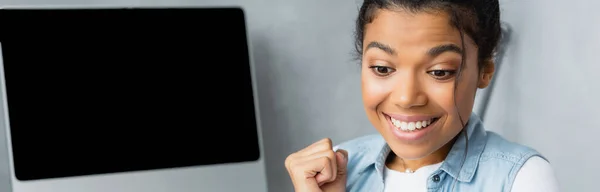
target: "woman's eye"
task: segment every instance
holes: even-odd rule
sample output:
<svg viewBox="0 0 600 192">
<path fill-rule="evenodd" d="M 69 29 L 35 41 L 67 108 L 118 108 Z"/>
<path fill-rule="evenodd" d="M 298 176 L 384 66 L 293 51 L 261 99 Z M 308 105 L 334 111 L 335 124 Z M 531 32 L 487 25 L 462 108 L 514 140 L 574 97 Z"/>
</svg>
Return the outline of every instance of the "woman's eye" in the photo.
<svg viewBox="0 0 600 192">
<path fill-rule="evenodd" d="M 440 80 L 444 80 L 452 78 L 455 75 L 456 71 L 452 70 L 433 70 L 428 72 L 428 74 L 429 74 L 436 79 Z"/>
<path fill-rule="evenodd" d="M 372 66 L 370 67 L 375 74 L 379 76 L 386 76 L 393 72 L 395 70 L 389 67 L 379 66 Z"/>
</svg>

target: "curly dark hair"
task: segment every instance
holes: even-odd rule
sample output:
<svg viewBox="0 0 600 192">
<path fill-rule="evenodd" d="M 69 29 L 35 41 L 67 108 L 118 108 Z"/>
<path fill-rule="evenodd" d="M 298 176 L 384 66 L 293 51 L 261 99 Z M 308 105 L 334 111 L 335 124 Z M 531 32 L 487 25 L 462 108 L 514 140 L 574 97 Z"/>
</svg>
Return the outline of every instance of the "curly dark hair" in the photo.
<svg viewBox="0 0 600 192">
<path fill-rule="evenodd" d="M 501 36 L 501 29 L 499 3 L 498 0 L 364 0 L 359 12 L 356 22 L 355 37 L 355 49 L 358 59 L 362 58 L 363 45 L 365 25 L 373 21 L 376 11 L 382 9 L 388 9 L 401 8 L 402 10 L 414 12 L 429 11 L 446 11 L 450 16 L 450 24 L 473 39 L 478 48 L 478 61 L 480 69 L 485 62 L 484 61 L 492 59 Z"/>
</svg>

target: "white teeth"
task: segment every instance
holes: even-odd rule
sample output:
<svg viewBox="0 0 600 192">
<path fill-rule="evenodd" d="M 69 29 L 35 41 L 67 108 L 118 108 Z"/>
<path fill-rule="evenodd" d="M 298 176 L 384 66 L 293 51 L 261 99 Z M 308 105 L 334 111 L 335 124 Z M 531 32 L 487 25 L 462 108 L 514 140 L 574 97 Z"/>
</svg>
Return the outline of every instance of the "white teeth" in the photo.
<svg viewBox="0 0 600 192">
<path fill-rule="evenodd" d="M 417 129 L 421 129 L 426 127 L 430 125 L 432 120 L 433 119 L 428 120 L 412 122 L 406 122 L 395 119 L 394 118 L 390 118 L 392 122 L 392 123 L 395 127 L 400 129 L 404 131 L 413 131 Z"/>
<path fill-rule="evenodd" d="M 415 123 L 413 122 L 409 122 L 408 125 L 408 130 L 412 131 L 415 130 Z"/>
</svg>

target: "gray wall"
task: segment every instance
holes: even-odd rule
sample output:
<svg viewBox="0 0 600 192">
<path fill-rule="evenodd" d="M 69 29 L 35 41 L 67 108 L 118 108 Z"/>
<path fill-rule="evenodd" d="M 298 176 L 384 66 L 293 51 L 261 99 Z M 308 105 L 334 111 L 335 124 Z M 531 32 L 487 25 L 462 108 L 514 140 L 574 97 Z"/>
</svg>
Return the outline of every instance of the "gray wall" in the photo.
<svg viewBox="0 0 600 192">
<path fill-rule="evenodd" d="M 358 64 L 351 58 L 353 25 L 360 1 L 338 0 L 286 0 L 196 0 L 95 0 L 0 0 L 2 5 L 41 5 L 64 6 L 70 5 L 99 6 L 143 5 L 147 6 L 238 5 L 245 7 L 248 18 L 250 36 L 257 67 L 259 96 L 266 151 L 266 160 L 270 191 L 292 191 L 291 184 L 282 162 L 288 154 L 324 137 L 330 137 L 337 143 L 364 134 L 375 132 L 366 119 L 361 105 Z M 500 72 L 486 117 L 487 128 L 496 131 L 510 139 L 535 147 L 549 158 L 556 170 L 563 191 L 592 191 L 592 185 L 597 177 L 593 172 L 600 170 L 600 165 L 594 161 L 600 158 L 600 150 L 594 148 L 596 135 L 600 135 L 595 115 L 600 113 L 599 102 L 595 99 L 600 97 L 595 76 L 600 67 L 596 51 L 600 49 L 600 15 L 594 9 L 600 5 L 599 1 L 585 0 L 559 1 L 555 0 L 504 0 L 502 5 L 503 17 L 515 30 L 514 38 Z"/>
<path fill-rule="evenodd" d="M 487 128 L 499 132 L 508 138 L 536 148 L 550 160 L 556 172 L 562 191 L 569 191 L 585 192 L 598 191 L 594 184 L 598 178 L 597 173 L 600 169 L 600 165 L 597 161 L 600 157 L 600 149 L 597 148 L 600 134 L 600 123 L 598 116 L 600 112 L 600 81 L 598 73 L 600 66 L 600 14 L 597 9 L 600 5 L 600 1 L 588 0 L 572 0 L 568 1 L 552 0 L 502 0 L 503 20 L 511 24 L 515 32 L 513 41 L 509 48 L 494 89 L 485 122 Z"/>
</svg>

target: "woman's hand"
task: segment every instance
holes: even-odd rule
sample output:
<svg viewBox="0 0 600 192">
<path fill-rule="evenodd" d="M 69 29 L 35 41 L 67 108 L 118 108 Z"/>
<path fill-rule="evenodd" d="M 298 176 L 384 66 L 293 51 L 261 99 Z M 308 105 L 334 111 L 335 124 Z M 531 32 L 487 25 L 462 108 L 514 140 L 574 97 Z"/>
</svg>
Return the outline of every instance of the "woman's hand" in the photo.
<svg viewBox="0 0 600 192">
<path fill-rule="evenodd" d="M 285 161 L 286 168 L 292 180 L 296 192 L 345 192 L 348 153 L 344 150 L 333 151 L 332 146 L 332 141 L 328 138 L 326 138 L 314 143 L 307 147 L 288 156 Z"/>
</svg>

